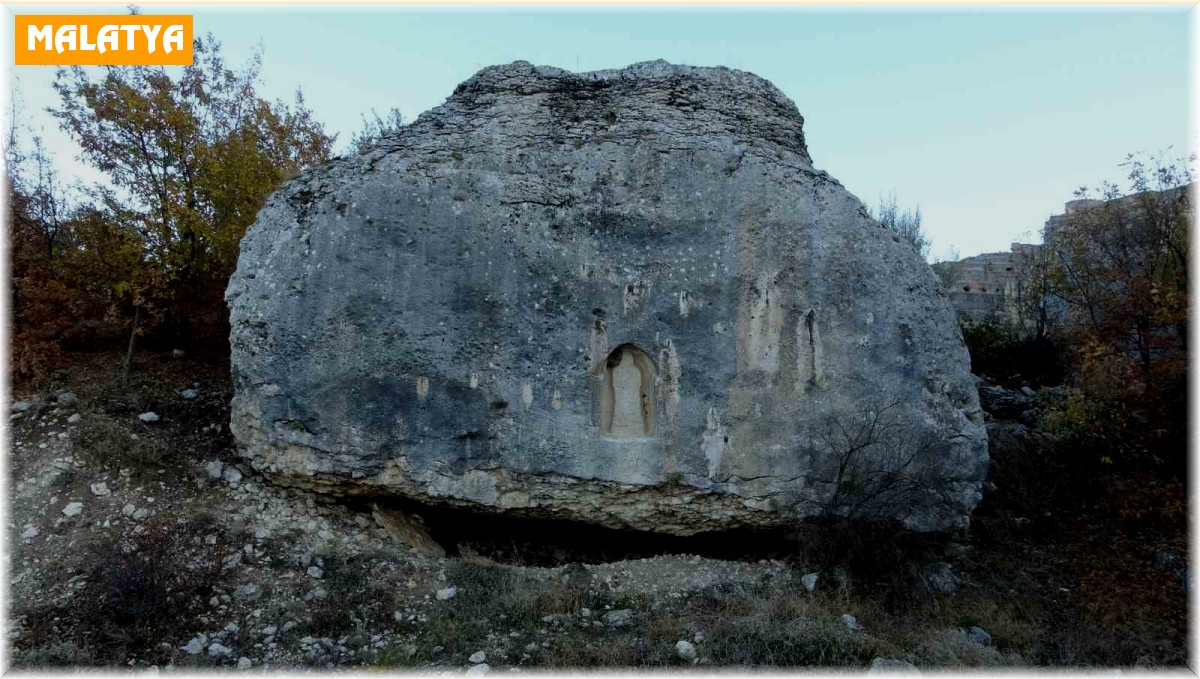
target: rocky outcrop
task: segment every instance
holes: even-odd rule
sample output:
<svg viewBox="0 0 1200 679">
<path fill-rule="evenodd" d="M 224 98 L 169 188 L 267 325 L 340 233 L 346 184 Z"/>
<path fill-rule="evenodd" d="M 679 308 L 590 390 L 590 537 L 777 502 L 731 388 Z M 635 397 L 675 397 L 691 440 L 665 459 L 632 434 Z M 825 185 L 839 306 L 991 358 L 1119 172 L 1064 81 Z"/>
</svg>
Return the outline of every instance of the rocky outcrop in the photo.
<svg viewBox="0 0 1200 679">
<path fill-rule="evenodd" d="M 235 389 L 231 427 L 249 463 L 276 481 L 334 494 L 402 495 L 419 501 L 681 534 L 744 526 L 776 526 L 819 515 L 895 519 L 918 531 L 962 527 L 978 499 L 987 464 L 986 433 L 961 334 L 931 270 L 910 247 L 870 218 L 861 202 L 810 162 L 797 107 L 769 82 L 743 71 L 653 63 L 583 74 L 519 63 L 485 69 L 458 87 L 448 101 L 368 151 L 304 173 L 272 196 L 244 240 L 238 268 L 229 285 Z"/>
</svg>

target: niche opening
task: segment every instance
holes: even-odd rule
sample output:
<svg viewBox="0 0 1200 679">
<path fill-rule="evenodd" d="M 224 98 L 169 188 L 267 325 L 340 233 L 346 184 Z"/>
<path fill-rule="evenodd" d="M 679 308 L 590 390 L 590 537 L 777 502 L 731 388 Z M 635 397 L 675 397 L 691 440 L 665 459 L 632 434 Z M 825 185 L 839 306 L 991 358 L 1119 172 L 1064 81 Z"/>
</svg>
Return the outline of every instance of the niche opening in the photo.
<svg viewBox="0 0 1200 679">
<path fill-rule="evenodd" d="M 640 437 L 653 436 L 655 432 L 654 386 L 655 378 L 654 366 L 648 355 L 641 349 L 631 344 L 623 344 L 612 351 L 607 358 L 604 369 L 604 378 L 600 386 L 600 426 L 602 434 L 615 437 Z"/>
</svg>

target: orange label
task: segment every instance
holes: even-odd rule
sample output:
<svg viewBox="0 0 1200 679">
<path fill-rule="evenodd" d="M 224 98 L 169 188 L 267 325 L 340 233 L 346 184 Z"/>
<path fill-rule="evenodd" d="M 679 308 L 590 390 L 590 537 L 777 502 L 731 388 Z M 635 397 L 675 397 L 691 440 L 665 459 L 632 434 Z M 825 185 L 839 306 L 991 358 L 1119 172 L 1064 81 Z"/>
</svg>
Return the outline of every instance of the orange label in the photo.
<svg viewBox="0 0 1200 679">
<path fill-rule="evenodd" d="M 193 61 L 193 17 L 189 15 L 15 15 L 15 65 L 191 65 Z"/>
</svg>

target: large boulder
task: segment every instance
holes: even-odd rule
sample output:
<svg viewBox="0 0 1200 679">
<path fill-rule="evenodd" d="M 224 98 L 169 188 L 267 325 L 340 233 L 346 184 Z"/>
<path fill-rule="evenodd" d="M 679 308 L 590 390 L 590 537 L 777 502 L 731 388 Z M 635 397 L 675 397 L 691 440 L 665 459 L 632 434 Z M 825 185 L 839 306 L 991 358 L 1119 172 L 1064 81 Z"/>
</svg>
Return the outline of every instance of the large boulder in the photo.
<svg viewBox="0 0 1200 679">
<path fill-rule="evenodd" d="M 987 470 L 987 435 L 960 330 L 930 268 L 909 245 L 871 219 L 862 203 L 827 174 L 812 167 L 795 104 L 769 82 L 743 71 L 671 65 L 661 61 L 582 74 L 520 62 L 485 69 L 458 87 L 447 102 L 364 152 L 304 173 L 273 194 L 245 238 L 237 271 L 229 284 L 235 388 L 231 426 L 249 463 L 276 481 L 332 494 L 406 497 L 425 502 L 679 534 L 747 526 L 782 526 L 813 515 L 896 520 L 917 531 L 964 527 Z"/>
</svg>

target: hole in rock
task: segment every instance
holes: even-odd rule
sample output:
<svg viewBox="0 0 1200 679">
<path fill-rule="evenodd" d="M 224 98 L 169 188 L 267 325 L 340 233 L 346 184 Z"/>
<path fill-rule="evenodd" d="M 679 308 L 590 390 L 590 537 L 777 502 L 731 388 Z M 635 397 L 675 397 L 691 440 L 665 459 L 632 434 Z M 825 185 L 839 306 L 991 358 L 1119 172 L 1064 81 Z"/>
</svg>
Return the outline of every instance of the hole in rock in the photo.
<svg viewBox="0 0 1200 679">
<path fill-rule="evenodd" d="M 796 554 L 795 529 L 738 529 L 683 536 L 610 528 L 564 519 L 534 518 L 476 511 L 457 507 L 426 505 L 407 500 L 390 498 L 374 500 L 381 506 L 395 508 L 421 517 L 431 537 L 445 548 L 448 556 L 465 556 L 476 554 L 504 564 L 544 567 L 554 567 L 573 563 L 594 564 L 674 554 L 684 554 L 729 560 L 752 561 L 763 559 L 785 559 Z M 370 500 L 355 508 L 370 513 Z"/>
</svg>

